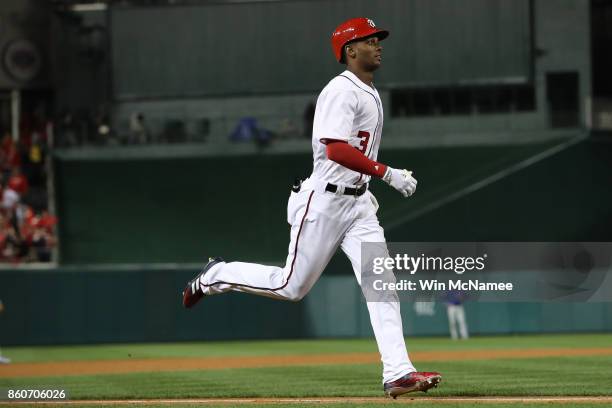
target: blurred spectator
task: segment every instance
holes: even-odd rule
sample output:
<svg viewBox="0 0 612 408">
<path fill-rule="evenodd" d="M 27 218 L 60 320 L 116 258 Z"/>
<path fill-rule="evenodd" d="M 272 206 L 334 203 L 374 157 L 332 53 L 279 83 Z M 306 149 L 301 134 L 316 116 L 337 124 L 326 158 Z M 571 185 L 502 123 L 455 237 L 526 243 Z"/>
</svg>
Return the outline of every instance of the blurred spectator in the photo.
<svg viewBox="0 0 612 408">
<path fill-rule="evenodd" d="M 293 121 L 289 118 L 285 118 L 281 120 L 279 129 L 277 134 L 278 138 L 282 140 L 291 138 L 299 136 L 299 132 Z"/>
<path fill-rule="evenodd" d="M 30 217 L 25 224 L 24 232 L 24 238 L 30 250 L 29 259 L 39 262 L 51 262 L 52 248 L 57 244 L 56 239 L 53 233 L 53 229 L 57 222 L 56 218 L 44 211 L 41 215 Z"/>
<path fill-rule="evenodd" d="M 268 130 L 264 129 L 258 129 L 258 132 L 254 135 L 256 136 L 255 140 L 256 144 L 259 148 L 264 148 L 268 146 L 269 146 L 272 141 L 274 135 Z"/>
<path fill-rule="evenodd" d="M 45 163 L 49 125 L 46 120 L 38 120 L 35 115 L 25 116 L 21 127 L 23 138 L 16 143 L 9 133 L 5 133 L 0 142 L 0 262 L 18 263 L 25 262 L 51 262 L 52 251 L 56 244 L 55 227 L 57 220 L 46 211 L 47 201 Z"/>
<path fill-rule="evenodd" d="M 10 214 L 0 213 L 0 261 L 12 263 L 29 262 L 50 262 L 52 259 L 52 251 L 58 242 L 54 232 L 55 227 L 57 223 L 57 219 L 44 211 L 36 215 L 30 206 L 18 205 L 17 210 Z"/>
<path fill-rule="evenodd" d="M 68 147 L 75 146 L 79 144 L 79 140 L 77 136 L 77 130 L 73 114 L 68 111 L 64 111 L 60 116 L 57 127 L 57 147 Z"/>
<path fill-rule="evenodd" d="M 260 128 L 257 119 L 252 117 L 247 117 L 240 119 L 235 129 L 230 135 L 230 139 L 232 142 L 253 141 L 260 147 L 265 147 L 269 145 L 272 139 L 272 133 L 266 129 Z"/>
<path fill-rule="evenodd" d="M 96 144 L 104 145 L 107 144 L 117 144 L 113 137 L 113 134 L 111 130 L 110 124 L 104 121 L 101 121 L 96 124 Z"/>
<path fill-rule="evenodd" d="M 2 170 L 5 174 L 10 172 L 12 168 L 17 167 L 21 165 L 21 158 L 16 144 L 13 140 L 11 134 L 7 132 L 4 135 L 0 144 L 0 165 Z"/>
<path fill-rule="evenodd" d="M 37 132 L 33 132 L 31 144 L 29 148 L 28 155 L 29 161 L 33 164 L 38 164 L 42 163 L 43 159 L 43 146 L 42 135 Z"/>
<path fill-rule="evenodd" d="M 230 135 L 230 140 L 233 142 L 239 142 L 250 141 L 254 139 L 257 132 L 257 119 L 250 117 L 246 117 L 240 119 L 235 129 Z"/>
<path fill-rule="evenodd" d="M 119 143 L 115 136 L 115 133 L 111 127 L 110 118 L 107 107 L 101 104 L 98 108 L 94 123 L 95 128 L 95 132 L 94 143 L 100 145 L 115 145 Z"/>
<path fill-rule="evenodd" d="M 17 205 L 21 198 L 19 193 L 15 190 L 9 186 L 7 186 L 3 189 L 2 196 L 2 208 L 5 212 L 5 214 L 12 214 L 16 209 Z"/>
<path fill-rule="evenodd" d="M 24 195 L 28 191 L 29 187 L 29 183 L 27 178 L 22 174 L 20 167 L 14 167 L 11 175 L 9 179 L 7 184 L 7 188 L 16 192 L 20 197 Z"/>
<path fill-rule="evenodd" d="M 0 235 L 0 242 L 1 248 L 0 257 L 3 261 L 13 263 L 18 263 L 20 257 L 23 253 L 22 248 L 22 242 L 16 232 L 14 227 L 8 223 L 3 229 Z"/>
<path fill-rule="evenodd" d="M 130 117 L 129 131 L 128 144 L 144 144 L 149 142 L 149 134 L 147 126 L 145 122 L 145 118 L 143 113 L 133 113 Z"/>
</svg>

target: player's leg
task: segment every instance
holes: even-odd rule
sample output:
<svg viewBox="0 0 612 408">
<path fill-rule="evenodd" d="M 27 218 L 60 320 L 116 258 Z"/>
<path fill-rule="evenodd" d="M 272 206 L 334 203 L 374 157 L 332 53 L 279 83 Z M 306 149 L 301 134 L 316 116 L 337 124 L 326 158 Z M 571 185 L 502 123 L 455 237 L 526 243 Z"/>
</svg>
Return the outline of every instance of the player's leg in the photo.
<svg viewBox="0 0 612 408">
<path fill-rule="evenodd" d="M 338 247 L 343 230 L 339 220 L 324 211 L 329 198 L 311 190 L 300 192 L 291 198 L 289 204 L 289 213 L 293 212 L 288 255 L 284 267 L 272 266 L 242 262 L 219 263 L 206 272 L 200 279 L 200 284 L 205 296 L 232 291 L 246 292 L 285 300 L 298 301 L 312 288 Z"/>
<path fill-rule="evenodd" d="M 416 371 L 408 356 L 404 339 L 401 314 L 399 301 L 384 301 L 376 302 L 368 301 L 367 305 L 371 323 L 383 364 L 383 383 L 393 381 L 409 373 Z M 384 233 L 375 214 L 375 208 L 367 206 L 367 202 L 362 202 L 369 199 L 366 197 L 358 199 L 364 208 L 360 210 L 361 215 L 347 232 L 342 242 L 341 247 L 351 262 L 358 281 L 361 285 L 361 243 L 366 242 L 374 242 L 384 244 L 379 246 L 381 252 L 372 256 L 387 257 L 388 255 Z"/>
<path fill-rule="evenodd" d="M 447 307 L 448 318 L 449 324 L 449 328 L 452 340 L 456 340 L 458 338 L 457 329 L 457 315 L 456 310 L 457 310 L 455 305 L 449 304 Z"/>
<path fill-rule="evenodd" d="M 465 310 L 463 305 L 459 305 L 458 307 L 457 305 L 457 320 L 459 328 L 459 332 L 462 339 L 467 339 L 468 337 L 468 332 L 466 319 L 465 314 Z"/>
</svg>

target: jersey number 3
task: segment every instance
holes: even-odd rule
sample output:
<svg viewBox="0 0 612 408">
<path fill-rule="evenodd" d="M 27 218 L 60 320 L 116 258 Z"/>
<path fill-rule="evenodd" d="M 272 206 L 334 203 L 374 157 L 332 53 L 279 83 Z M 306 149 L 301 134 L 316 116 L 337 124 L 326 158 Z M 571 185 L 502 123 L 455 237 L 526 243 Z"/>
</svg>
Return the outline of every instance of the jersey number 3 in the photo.
<svg viewBox="0 0 612 408">
<path fill-rule="evenodd" d="M 359 131 L 357 135 L 358 138 L 360 138 L 359 146 L 360 146 L 359 150 L 363 153 L 365 154 L 366 152 L 370 136 L 369 132 L 363 131 Z"/>
</svg>

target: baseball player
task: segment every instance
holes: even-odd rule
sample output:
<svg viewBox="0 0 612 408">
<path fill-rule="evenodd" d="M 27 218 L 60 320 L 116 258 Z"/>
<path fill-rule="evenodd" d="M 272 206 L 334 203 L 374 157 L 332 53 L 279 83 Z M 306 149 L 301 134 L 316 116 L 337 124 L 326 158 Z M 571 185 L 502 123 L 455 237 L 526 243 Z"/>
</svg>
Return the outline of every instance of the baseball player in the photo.
<svg viewBox="0 0 612 408">
<path fill-rule="evenodd" d="M 445 292 L 445 299 L 447 307 L 447 312 L 451 337 L 454 341 L 460 338 L 464 340 L 469 337 L 465 311 L 463 304 L 467 295 L 463 291 L 454 290 Z"/>
<path fill-rule="evenodd" d="M 313 158 L 313 171 L 310 177 L 294 187 L 288 202 L 287 219 L 291 226 L 289 251 L 284 268 L 241 262 L 226 262 L 220 258 L 211 258 L 200 273 L 188 283 L 183 292 L 183 305 L 187 308 L 194 306 L 202 297 L 232 291 L 245 292 L 290 301 L 299 301 L 307 294 L 319 277 L 339 246 L 351 261 L 357 280 L 361 284 L 361 243 L 366 242 L 385 243 L 384 233 L 376 214 L 378 207 L 377 201 L 367 186 L 372 177 L 380 178 L 405 197 L 412 196 L 418 183 L 407 170 L 396 169 L 376 161 L 382 133 L 383 111 L 380 97 L 373 83 L 374 72 L 381 66 L 382 40 L 389 35 L 388 31 L 377 28 L 372 20 L 365 18 L 354 18 L 340 24 L 332 34 L 331 43 L 336 60 L 346 65 L 346 70 L 331 80 L 320 93 L 316 105 L 312 136 Z M 394 398 L 407 392 L 424 391 L 436 386 L 441 380 L 441 374 L 434 372 L 417 372 L 408 356 L 404 340 L 399 301 L 380 302 L 366 302 L 383 365 L 383 387 L 386 395 Z M 379 256 L 388 256 L 387 247 L 383 244 Z"/>
</svg>

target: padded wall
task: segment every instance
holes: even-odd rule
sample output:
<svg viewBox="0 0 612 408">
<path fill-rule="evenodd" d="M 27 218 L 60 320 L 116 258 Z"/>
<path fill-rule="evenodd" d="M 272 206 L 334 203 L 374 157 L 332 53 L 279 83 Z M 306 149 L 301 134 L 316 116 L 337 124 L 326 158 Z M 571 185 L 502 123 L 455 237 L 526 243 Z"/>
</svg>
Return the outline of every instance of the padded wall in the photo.
<svg viewBox="0 0 612 408">
<path fill-rule="evenodd" d="M 211 255 L 248 261 L 283 263 L 286 257 L 289 231 L 286 221 L 286 203 L 294 177 L 309 174 L 312 160 L 309 154 L 274 155 L 269 154 L 215 157 L 195 154 L 187 158 L 109 158 L 107 153 L 93 150 L 89 156 L 74 151 L 69 155 L 58 154 L 55 159 L 56 196 L 60 222 L 61 260 L 64 264 L 112 263 L 199 262 Z M 416 219 L 402 221 L 406 216 L 436 204 L 441 200 L 544 150 L 557 142 L 542 145 L 382 150 L 379 156 L 380 161 L 413 169 L 420 184 L 417 193 L 407 201 L 377 179 L 371 186 L 380 203 L 379 216 L 389 241 L 612 241 L 612 206 L 611 145 L 586 141 Z"/>
<path fill-rule="evenodd" d="M 308 295 L 299 303 L 285 302 L 239 293 L 208 297 L 192 310 L 182 309 L 180 292 L 184 284 L 198 270 L 187 268 L 159 268 L 145 267 L 130 269 L 109 266 L 94 268 L 64 268 L 37 271 L 17 270 L 0 270 L 0 291 L 6 310 L 0 317 L 0 345 L 69 344 L 127 342 L 151 342 L 240 339 L 334 337 L 372 337 L 368 314 L 358 286 L 353 276 L 323 276 Z M 466 309 L 471 334 L 497 334 L 563 332 L 596 332 L 612 330 L 612 303 L 565 304 L 509 303 L 468 303 Z M 448 335 L 448 325 L 444 304 L 434 304 L 434 315 L 417 315 L 413 303 L 402 303 L 405 335 Z"/>
</svg>

